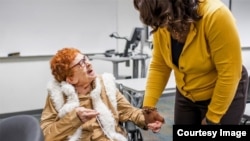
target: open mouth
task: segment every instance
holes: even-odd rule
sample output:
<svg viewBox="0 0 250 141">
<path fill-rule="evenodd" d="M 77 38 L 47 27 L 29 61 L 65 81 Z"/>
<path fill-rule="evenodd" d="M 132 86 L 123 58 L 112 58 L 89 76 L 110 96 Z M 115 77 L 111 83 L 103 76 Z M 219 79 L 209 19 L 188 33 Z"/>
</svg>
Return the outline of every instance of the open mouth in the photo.
<svg viewBox="0 0 250 141">
<path fill-rule="evenodd" d="M 93 70 L 91 69 L 87 71 L 88 74 L 92 74 Z"/>
</svg>

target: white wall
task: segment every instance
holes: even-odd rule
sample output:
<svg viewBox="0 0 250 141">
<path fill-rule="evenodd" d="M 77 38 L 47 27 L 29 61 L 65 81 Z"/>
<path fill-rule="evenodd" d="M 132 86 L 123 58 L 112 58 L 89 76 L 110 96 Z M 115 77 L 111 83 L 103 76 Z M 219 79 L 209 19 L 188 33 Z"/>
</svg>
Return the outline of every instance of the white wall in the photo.
<svg viewBox="0 0 250 141">
<path fill-rule="evenodd" d="M 250 45 L 250 27 L 249 29 L 250 21 L 249 17 L 250 9 L 250 0 L 232 0 L 232 6 L 231 10 L 234 15 L 235 16 L 238 28 L 240 37 L 241 39 L 241 46 L 244 47 L 249 47 Z"/>
<path fill-rule="evenodd" d="M 0 58 L 0 79 L 1 77 L 0 86 L 0 114 L 22 111 L 41 109 L 45 103 L 45 97 L 47 96 L 46 87 L 47 83 L 51 78 L 50 70 L 49 66 L 49 62 L 50 56 L 44 57 L 30 58 L 28 57 L 20 60 L 12 58 L 13 59 Z M 138 12 L 134 8 L 132 2 L 134 0 L 117 0 L 117 25 L 113 25 L 117 28 L 116 31 L 121 36 L 130 36 L 133 28 L 137 26 L 143 26 L 139 20 Z M 92 62 L 95 69 L 97 73 L 109 72 L 112 73 L 112 64 L 113 63 L 99 60 L 93 60 Z M 241 38 L 245 46 L 250 46 L 249 39 L 249 32 L 244 32 L 243 33 L 244 29 L 249 30 L 249 27 L 239 22 L 239 24 L 241 31 Z M 248 70 L 250 70 L 250 49 L 244 49 L 242 53 L 243 57 L 243 62 L 247 67 Z M 127 67 L 122 62 L 120 65 L 119 71 L 121 75 L 132 75 L 132 67 Z M 242 20 L 249 23 L 249 21 L 246 17 L 247 12 L 246 9 L 250 12 L 249 9 L 246 8 L 242 14 L 238 13 L 237 17 L 238 21 Z M 117 41 L 117 51 L 122 52 L 125 46 L 125 41 Z M 238 0 L 241 1 L 248 2 L 243 4 L 240 8 L 245 7 L 250 7 L 248 0 Z M 0 0 L 1 2 L 6 0 Z"/>
<path fill-rule="evenodd" d="M 242 55 L 243 63 L 248 70 L 249 75 L 250 77 L 250 47 L 248 48 L 244 48 L 242 51 Z"/>
<path fill-rule="evenodd" d="M 0 81 L 0 114 L 6 113 L 39 109 L 43 108 L 47 94 L 46 89 L 47 82 L 52 79 L 50 74 L 49 61 L 50 57 L 44 57 L 28 57 L 21 59 L 17 59 L 13 58 L 9 59 L 4 57 L 0 58 L 0 77 L 2 81 Z M 133 7 L 132 0 L 108 0 L 114 2 L 117 7 L 115 9 L 117 10 L 116 17 L 116 24 L 114 24 L 114 30 L 109 33 L 105 33 L 107 37 L 113 32 L 117 32 L 121 36 L 130 37 L 134 27 L 138 26 L 142 28 L 142 25 L 138 18 L 138 13 Z M 91 61 L 97 73 L 109 72 L 112 73 L 112 63 L 104 61 L 98 60 Z M 132 75 L 132 67 L 126 67 L 124 62 L 119 65 L 119 75 Z M 116 44 L 117 48 L 115 48 L 118 52 L 123 52 L 125 46 L 125 42 L 121 40 L 109 39 L 105 44 L 110 43 L 110 40 Z M 100 19 L 99 26 L 103 26 L 102 29 L 106 29 L 105 28 L 102 23 L 102 19 L 106 19 L 103 17 L 95 17 L 96 19 Z M 88 42 L 99 42 L 94 39 Z M 8 1 L 0 0 L 0 3 Z M 96 7 L 92 7 L 94 13 Z M 101 29 L 99 34 L 103 34 Z M 24 34 L 22 38 L 27 38 Z M 38 25 L 29 25 L 35 27 Z M 1 54 L 1 56 L 6 56 L 6 51 L 5 55 Z M 74 9 L 66 9 L 69 11 Z M 11 25 L 3 25 L 6 26 L 13 26 Z M 93 48 L 93 45 L 88 47 Z M 95 27 L 88 27 L 91 28 L 97 28 Z M 8 48 L 6 45 L 3 47 Z M 44 54 L 47 55 L 53 55 L 51 54 Z M 16 0 L 10 0 L 14 2 Z M 22 0 L 27 2 L 28 0 Z M 74 8 L 69 6 L 68 8 Z M 90 17 L 91 13 L 88 13 Z M 85 26 L 84 24 L 79 26 Z M 36 33 L 34 30 L 34 36 Z M 0 33 L 1 36 L 4 33 Z M 82 14 L 80 12 L 79 16 Z M 43 21 L 46 23 L 48 21 Z M 19 18 L 18 16 L 15 18 Z M 2 38 L 0 41 L 4 39 Z M 114 49 L 111 45 L 112 49 Z M 0 50 L 2 50 L 1 46 Z"/>
<path fill-rule="evenodd" d="M 250 25 L 250 21 L 248 17 L 249 17 L 249 13 L 250 1 L 248 0 L 231 0 L 231 9 L 230 9 L 235 17 L 237 24 L 241 40 L 241 46 L 243 47 L 250 46 L 249 33 L 250 35 L 250 28 L 247 26 Z M 223 2 L 230 8 L 230 0 L 220 0 Z"/>
<path fill-rule="evenodd" d="M 23 111 L 30 110 L 39 109 L 43 106 L 45 102 L 46 92 L 46 84 L 48 80 L 50 80 L 51 75 L 50 74 L 49 61 L 48 63 L 49 57 L 45 58 L 26 59 L 18 60 L 12 59 L 9 61 L 1 60 L 0 67 L 0 76 L 1 80 L 0 85 L 0 114 L 5 113 Z"/>
<path fill-rule="evenodd" d="M 116 41 L 111 39 L 108 35 L 117 29 L 117 0 L 43 0 L 0 0 L 0 47 L 0 56 L 7 56 L 8 53 L 13 52 L 20 52 L 23 56 L 32 55 L 52 55 L 63 46 L 76 46 L 83 49 L 89 53 L 98 53 L 103 52 L 109 48 L 116 48 Z M 94 38 L 95 42 L 92 42 Z"/>
<path fill-rule="evenodd" d="M 12 58 L 2 59 L 0 62 L 0 79 L 1 77 L 0 86 L 0 114 L 13 112 L 33 110 L 40 109 L 44 106 L 47 93 L 46 89 L 47 83 L 52 77 L 49 66 L 50 57 L 44 57 L 30 57 L 18 59 Z M 93 60 L 92 62 L 93 66 L 97 73 L 102 74 L 100 73 L 108 72 L 112 73 L 112 64 L 113 63 L 99 60 Z M 125 64 L 121 63 L 120 68 L 121 75 L 132 75 L 132 67 L 125 67 Z"/>
</svg>

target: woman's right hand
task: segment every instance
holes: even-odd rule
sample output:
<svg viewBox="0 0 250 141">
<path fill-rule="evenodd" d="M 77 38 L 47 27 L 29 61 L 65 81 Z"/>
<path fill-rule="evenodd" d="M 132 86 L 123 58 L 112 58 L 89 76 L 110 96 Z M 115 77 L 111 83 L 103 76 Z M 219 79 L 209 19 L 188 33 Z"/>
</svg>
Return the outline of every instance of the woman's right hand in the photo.
<svg viewBox="0 0 250 141">
<path fill-rule="evenodd" d="M 98 116 L 96 115 L 100 115 L 99 114 L 96 110 L 84 108 L 85 107 L 77 107 L 75 110 L 77 115 L 82 122 L 84 123 L 89 120 L 92 119 L 92 118 Z"/>
<path fill-rule="evenodd" d="M 145 122 L 146 124 L 153 123 L 156 121 L 158 121 L 164 123 L 165 123 L 165 121 L 163 117 L 158 113 L 156 108 L 146 107 L 147 106 L 143 107 L 143 114 L 145 118 Z"/>
</svg>

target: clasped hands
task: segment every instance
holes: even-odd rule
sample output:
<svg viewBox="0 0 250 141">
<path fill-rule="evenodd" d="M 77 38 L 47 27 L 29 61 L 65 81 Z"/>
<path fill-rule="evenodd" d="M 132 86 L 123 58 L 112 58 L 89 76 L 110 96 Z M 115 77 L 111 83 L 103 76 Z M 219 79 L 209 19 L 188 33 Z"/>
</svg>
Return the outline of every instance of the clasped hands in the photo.
<svg viewBox="0 0 250 141">
<path fill-rule="evenodd" d="M 164 118 L 158 113 L 156 108 L 146 107 L 147 106 L 143 107 L 143 114 L 145 118 L 145 122 L 149 130 L 150 128 L 152 131 L 152 132 L 156 133 L 160 131 L 161 127 L 165 122 Z"/>
</svg>

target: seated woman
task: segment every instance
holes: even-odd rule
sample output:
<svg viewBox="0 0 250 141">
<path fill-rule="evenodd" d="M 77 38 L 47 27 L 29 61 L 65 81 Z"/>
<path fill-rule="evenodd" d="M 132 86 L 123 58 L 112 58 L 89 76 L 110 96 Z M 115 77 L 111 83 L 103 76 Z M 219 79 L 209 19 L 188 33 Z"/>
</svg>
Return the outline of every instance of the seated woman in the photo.
<svg viewBox="0 0 250 141">
<path fill-rule="evenodd" d="M 51 70 L 55 80 L 51 81 L 48 85 L 48 94 L 46 103 L 41 116 L 41 125 L 46 141 L 56 140 L 85 141 L 127 141 L 127 132 L 120 126 L 119 122 L 132 121 L 139 127 L 143 129 L 150 129 L 154 132 L 159 132 L 164 120 L 157 112 L 153 112 L 160 119 L 156 121 L 151 119 L 151 121 L 147 115 L 148 111 L 143 111 L 140 109 L 133 107 L 120 92 L 116 88 L 114 76 L 111 74 L 105 73 L 101 75 L 97 75 L 93 69 L 91 63 L 86 55 L 82 54 L 77 48 L 63 48 L 57 52 L 57 54 L 51 59 L 50 64 Z"/>
</svg>

